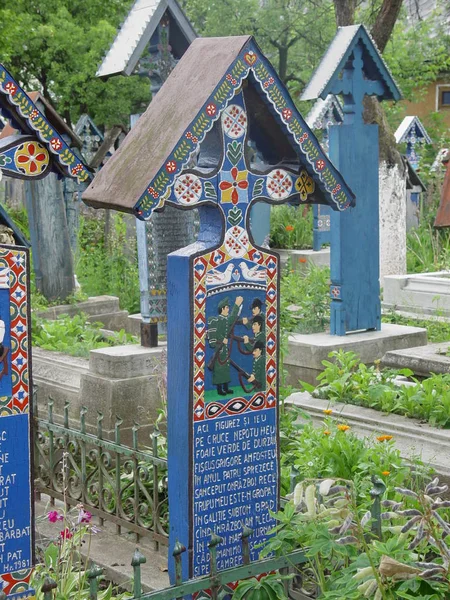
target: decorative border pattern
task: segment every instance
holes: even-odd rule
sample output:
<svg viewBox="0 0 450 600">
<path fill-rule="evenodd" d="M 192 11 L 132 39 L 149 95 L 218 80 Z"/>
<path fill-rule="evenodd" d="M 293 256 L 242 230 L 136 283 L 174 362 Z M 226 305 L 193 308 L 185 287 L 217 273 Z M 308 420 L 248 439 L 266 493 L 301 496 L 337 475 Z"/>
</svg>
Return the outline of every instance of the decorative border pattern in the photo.
<svg viewBox="0 0 450 600">
<path fill-rule="evenodd" d="M 28 294 L 27 263 L 28 253 L 23 249 L 0 247 L 0 268 L 8 268 L 10 280 L 10 317 L 12 397 L 0 397 L 0 418 L 16 414 L 30 413 L 29 396 L 29 359 L 28 336 Z M 0 580 L 3 584 L 3 590 L 9 597 L 13 597 L 17 600 L 35 597 L 35 592 L 29 585 L 32 569 L 26 569 L 13 573 L 5 573 L 0 576 Z"/>
<path fill-rule="evenodd" d="M 226 252 L 226 247 L 224 243 L 220 248 L 193 259 L 193 278 L 194 282 L 193 307 L 194 323 L 193 346 L 193 417 L 194 422 L 202 421 L 206 419 L 216 418 L 225 414 L 235 414 L 275 407 L 277 375 L 276 365 L 277 349 L 277 288 L 278 258 L 274 255 L 262 251 L 250 246 L 247 254 L 243 257 L 265 267 L 267 274 L 266 299 L 266 393 L 257 392 L 249 400 L 236 398 L 216 411 L 206 408 L 204 399 L 205 383 L 206 333 L 207 329 L 206 318 L 206 279 L 208 270 L 217 267 L 216 257 L 226 256 L 226 260 L 231 258 Z M 230 405 L 241 399 L 241 405 L 238 411 L 234 410 Z M 264 401 L 260 401 L 262 396 Z"/>
<path fill-rule="evenodd" d="M 29 371 L 28 367 L 29 359 L 28 336 L 28 325 L 27 276 L 26 253 L 22 250 L 7 249 L 0 247 L 0 268 L 9 268 L 10 280 L 10 307 L 11 329 L 11 365 L 12 387 L 12 397 L 0 397 L 0 416 L 24 413 L 29 413 Z"/>
<path fill-rule="evenodd" d="M 36 106 L 13 78 L 3 65 L 0 64 L 0 91 L 7 99 L 16 112 L 26 119 L 28 125 L 36 134 L 39 139 L 45 143 L 51 155 L 55 156 L 60 164 L 63 166 L 68 176 L 76 178 L 79 183 L 92 179 L 91 175 L 79 158 L 75 155 L 60 135 L 50 124 Z"/>
<path fill-rule="evenodd" d="M 243 80 L 247 78 L 251 72 L 261 87 L 261 91 L 274 108 L 280 120 L 292 137 L 302 154 L 310 165 L 309 170 L 318 184 L 330 197 L 330 204 L 334 204 L 338 210 L 344 210 L 354 204 L 354 195 L 321 148 L 311 131 L 293 103 L 289 95 L 270 64 L 263 56 L 255 42 L 250 40 L 239 54 L 200 111 L 188 128 L 136 204 L 134 210 L 137 216 L 142 219 L 149 218 L 153 210 L 162 207 L 175 180 L 212 127 L 240 87 Z"/>
</svg>

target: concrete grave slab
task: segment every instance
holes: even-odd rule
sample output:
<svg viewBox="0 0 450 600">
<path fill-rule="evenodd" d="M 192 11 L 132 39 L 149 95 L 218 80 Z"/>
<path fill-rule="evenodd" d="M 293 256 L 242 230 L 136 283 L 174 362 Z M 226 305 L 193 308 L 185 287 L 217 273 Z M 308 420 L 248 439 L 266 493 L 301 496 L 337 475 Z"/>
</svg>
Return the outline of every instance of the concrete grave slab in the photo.
<svg viewBox="0 0 450 600">
<path fill-rule="evenodd" d="M 450 348 L 450 341 L 440 343 L 430 344 L 414 348 L 409 348 L 401 350 L 393 350 L 386 353 L 381 362 L 382 366 L 391 368 L 400 369 L 409 368 L 417 375 L 422 376 L 429 376 L 432 374 L 450 373 L 450 356 L 445 356 Z"/>
<path fill-rule="evenodd" d="M 420 314 L 431 314 L 436 313 L 446 316 L 450 316 L 450 271 L 439 271 L 432 273 L 425 273 L 417 274 L 388 276 L 384 278 L 383 308 L 403 310 Z"/>
<path fill-rule="evenodd" d="M 383 324 L 382 330 L 355 333 L 341 337 L 334 337 L 325 332 L 313 334 L 293 334 L 289 336 L 289 343 L 288 352 L 283 364 L 288 371 L 288 384 L 297 385 L 299 379 L 312 384 L 317 384 L 316 378 L 323 370 L 322 361 L 328 360 L 330 352 L 341 349 L 345 351 L 352 351 L 359 355 L 362 362 L 370 364 L 384 356 L 389 350 L 393 350 L 426 345 L 427 341 L 427 334 L 426 329 L 417 327 L 409 327 L 391 324 Z"/>
</svg>

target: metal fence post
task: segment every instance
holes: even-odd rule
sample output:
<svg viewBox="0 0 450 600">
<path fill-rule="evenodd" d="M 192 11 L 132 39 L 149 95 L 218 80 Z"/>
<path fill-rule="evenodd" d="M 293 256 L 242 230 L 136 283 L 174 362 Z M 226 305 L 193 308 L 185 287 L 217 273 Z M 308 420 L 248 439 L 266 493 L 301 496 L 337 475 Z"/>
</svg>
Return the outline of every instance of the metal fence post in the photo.
<svg viewBox="0 0 450 600">
<path fill-rule="evenodd" d="M 141 574 L 141 565 L 146 562 L 146 557 L 136 548 L 132 558 L 131 564 L 133 568 L 134 574 L 133 590 L 134 596 L 133 600 L 137 600 L 142 597 Z"/>
</svg>

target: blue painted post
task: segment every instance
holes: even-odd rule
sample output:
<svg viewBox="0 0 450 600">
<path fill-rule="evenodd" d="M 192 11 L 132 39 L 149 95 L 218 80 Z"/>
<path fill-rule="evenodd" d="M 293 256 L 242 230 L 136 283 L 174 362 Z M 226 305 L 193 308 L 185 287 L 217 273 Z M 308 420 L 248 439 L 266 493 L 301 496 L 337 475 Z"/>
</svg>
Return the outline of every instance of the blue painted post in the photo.
<svg viewBox="0 0 450 600">
<path fill-rule="evenodd" d="M 302 97 L 305 101 L 319 96 L 324 100 L 328 94 L 342 95 L 344 120 L 342 125 L 329 127 L 329 153 L 331 159 L 349 183 L 356 196 L 356 206 L 345 213 L 331 215 L 331 308 L 330 331 L 331 335 L 344 335 L 349 331 L 370 330 L 379 330 L 381 326 L 380 288 L 379 281 L 379 253 L 378 126 L 365 124 L 363 120 L 363 101 L 365 96 L 375 96 L 381 99 L 399 99 L 401 95 L 373 41 L 363 25 L 340 28 Z"/>
</svg>

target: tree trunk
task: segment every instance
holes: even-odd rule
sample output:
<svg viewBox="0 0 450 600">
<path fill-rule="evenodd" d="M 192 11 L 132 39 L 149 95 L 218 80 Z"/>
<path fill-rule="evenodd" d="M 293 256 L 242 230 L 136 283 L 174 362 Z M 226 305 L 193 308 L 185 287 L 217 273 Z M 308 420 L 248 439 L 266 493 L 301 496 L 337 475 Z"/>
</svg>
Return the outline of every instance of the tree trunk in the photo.
<svg viewBox="0 0 450 600">
<path fill-rule="evenodd" d="M 334 0 L 336 20 L 337 27 L 352 25 L 354 24 L 354 19 L 356 8 L 356 0 Z"/>
<path fill-rule="evenodd" d="M 397 19 L 399 15 L 402 4 L 402 0 L 384 0 L 381 8 L 378 14 L 374 25 L 371 32 L 372 36 L 376 43 L 380 52 L 383 53 L 392 32 Z"/>
<path fill-rule="evenodd" d="M 58 300 L 65 300 L 74 290 L 74 277 L 73 262 L 69 239 L 69 235 L 61 183 L 55 174 L 51 173 L 44 179 L 26 182 L 27 196 L 27 208 L 29 219 L 33 256 L 33 264 L 35 272 L 37 289 L 50 301 Z"/>
</svg>

